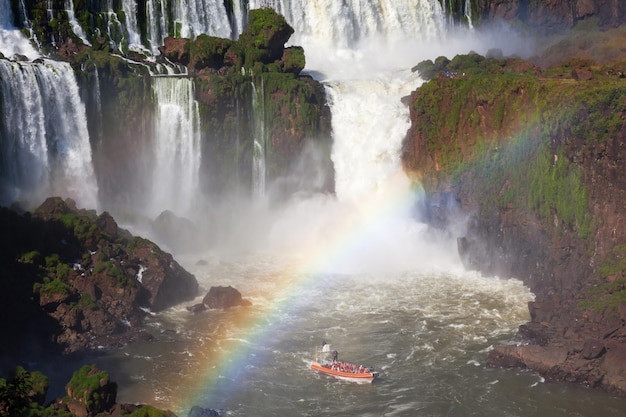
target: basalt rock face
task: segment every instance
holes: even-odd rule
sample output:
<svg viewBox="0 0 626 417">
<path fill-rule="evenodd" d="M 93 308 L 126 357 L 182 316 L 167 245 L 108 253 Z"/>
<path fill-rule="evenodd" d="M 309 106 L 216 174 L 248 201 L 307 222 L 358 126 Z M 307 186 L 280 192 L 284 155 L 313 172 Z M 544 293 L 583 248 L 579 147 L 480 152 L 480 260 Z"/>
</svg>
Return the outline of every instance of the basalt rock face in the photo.
<svg viewBox="0 0 626 417">
<path fill-rule="evenodd" d="M 626 172 L 621 168 L 626 157 L 626 84 L 623 77 L 624 63 L 601 66 L 587 61 L 575 61 L 541 70 L 531 65 L 522 65 L 518 60 L 488 59 L 473 54 L 448 60 L 443 69 L 460 76 L 438 76 L 414 91 L 409 100 L 412 124 L 404 144 L 403 161 L 405 169 L 427 191 L 423 215 L 433 226 L 465 232 L 459 239 L 459 250 L 467 266 L 491 274 L 522 279 L 537 297 L 529 304 L 530 322 L 520 327 L 517 337 L 518 346 L 496 347 L 489 356 L 489 364 L 496 366 L 530 368 L 551 379 L 579 383 L 626 395 L 626 364 L 623 353 L 626 346 L 626 226 Z M 458 227 L 459 218 L 465 220 L 464 229 Z"/>
<path fill-rule="evenodd" d="M 68 353 L 101 346 L 115 346 L 140 337 L 151 337 L 139 331 L 146 310 L 158 311 L 193 298 L 197 295 L 198 287 L 196 279 L 173 260 L 171 255 L 163 252 L 152 242 L 133 236 L 118 227 L 114 219 L 106 212 L 98 216 L 95 212 L 75 208 L 73 202 L 51 197 L 32 213 L 19 214 L 3 207 L 0 212 L 2 228 L 2 269 L 0 313 L 0 331 L 2 336 L 1 353 L 11 353 L 18 349 L 29 351 L 41 347 Z"/>
<path fill-rule="evenodd" d="M 476 0 L 475 5 L 479 18 L 484 22 L 491 22 L 499 20 L 513 21 L 518 20 L 533 28 L 546 33 L 560 32 L 571 28 L 584 19 L 597 18 L 601 27 L 607 28 L 619 26 L 626 17 L 626 4 L 619 0 L 552 0 L 532 2 L 524 0 Z"/>
</svg>

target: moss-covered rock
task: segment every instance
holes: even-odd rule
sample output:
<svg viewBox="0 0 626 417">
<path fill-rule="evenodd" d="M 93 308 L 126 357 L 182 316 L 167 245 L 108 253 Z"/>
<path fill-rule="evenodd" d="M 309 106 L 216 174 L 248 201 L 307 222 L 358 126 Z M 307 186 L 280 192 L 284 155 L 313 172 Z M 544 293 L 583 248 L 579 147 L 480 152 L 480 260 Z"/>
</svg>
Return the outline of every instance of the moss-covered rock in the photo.
<svg viewBox="0 0 626 417">
<path fill-rule="evenodd" d="M 72 414 L 77 415 L 95 415 L 111 409 L 116 402 L 117 390 L 117 384 L 110 381 L 109 375 L 106 371 L 102 371 L 93 366 L 85 365 L 73 374 L 72 378 L 66 386 L 66 391 L 68 400 L 67 405 Z"/>
<path fill-rule="evenodd" d="M 249 21 L 247 26 L 239 37 L 238 44 L 245 53 L 246 58 L 242 64 L 246 67 L 250 67 L 253 62 L 259 61 L 266 64 L 279 60 L 283 54 L 284 46 L 294 32 L 294 29 L 288 24 L 283 16 L 279 14 L 271 8 L 251 9 L 249 15 Z"/>
</svg>

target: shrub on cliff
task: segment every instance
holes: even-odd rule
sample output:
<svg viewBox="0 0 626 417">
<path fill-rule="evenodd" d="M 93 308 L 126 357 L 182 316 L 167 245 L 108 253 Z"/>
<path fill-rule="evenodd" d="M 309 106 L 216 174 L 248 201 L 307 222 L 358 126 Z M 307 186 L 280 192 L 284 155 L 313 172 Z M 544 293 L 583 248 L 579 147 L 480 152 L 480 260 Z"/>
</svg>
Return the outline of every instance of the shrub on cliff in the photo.
<svg viewBox="0 0 626 417">
<path fill-rule="evenodd" d="M 206 68 L 218 69 L 224 66 L 225 62 L 225 56 L 230 47 L 234 44 L 232 40 L 200 34 L 193 42 L 187 43 L 185 47 L 189 54 L 189 67 L 196 71 Z"/>
<path fill-rule="evenodd" d="M 117 384 L 111 381 L 108 372 L 100 370 L 92 365 L 85 365 L 73 374 L 72 378 L 66 386 L 66 396 L 52 400 L 48 405 L 44 405 L 49 385 L 49 379 L 38 371 L 30 372 L 18 366 L 7 379 L 0 378 L 0 416 L 15 417 L 44 417 L 102 416 L 107 415 L 138 417 L 176 417 L 174 413 L 158 409 L 149 405 L 135 404 L 116 404 Z"/>
<path fill-rule="evenodd" d="M 48 378 L 39 372 L 29 372 L 19 365 L 7 379 L 0 378 L 0 415 L 5 416 L 13 416 L 30 415 L 36 410 L 41 408 L 44 403 L 49 384 Z"/>
</svg>

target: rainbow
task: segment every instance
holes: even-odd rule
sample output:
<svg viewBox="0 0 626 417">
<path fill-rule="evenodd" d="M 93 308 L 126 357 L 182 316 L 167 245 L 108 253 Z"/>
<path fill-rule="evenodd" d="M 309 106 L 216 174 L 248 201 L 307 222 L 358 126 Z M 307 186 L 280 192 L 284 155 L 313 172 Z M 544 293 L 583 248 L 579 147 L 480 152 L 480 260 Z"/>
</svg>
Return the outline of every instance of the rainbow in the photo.
<svg viewBox="0 0 626 417">
<path fill-rule="evenodd" d="M 309 241 L 307 254 L 300 256 L 300 261 L 295 268 L 283 272 L 272 277 L 280 290 L 275 292 L 269 306 L 260 315 L 258 310 L 244 308 L 232 309 L 230 321 L 241 331 L 232 347 L 215 350 L 215 346 L 204 346 L 202 352 L 192 352 L 196 356 L 202 357 L 204 362 L 195 370 L 187 370 L 189 381 L 182 381 L 179 385 L 181 391 L 172 394 L 173 403 L 168 405 L 174 410 L 183 410 L 185 414 L 195 405 L 210 407 L 222 400 L 224 395 L 229 395 L 224 390 L 225 380 L 230 389 L 236 389 L 237 381 L 243 378 L 251 347 L 262 345 L 270 333 L 270 323 L 278 323 L 277 312 L 293 308 L 290 304 L 293 298 L 304 292 L 315 280 L 316 274 L 332 271 L 340 265 L 366 242 L 386 227 L 388 222 L 400 215 L 407 215 L 416 198 L 416 192 L 408 187 L 408 180 L 403 172 L 399 172 L 390 177 L 384 192 L 369 198 L 367 202 L 360 202 L 358 215 L 348 221 L 340 222 L 340 230 L 335 230 L 331 241 L 324 245 L 315 245 Z M 225 344 L 234 338 L 224 330 L 214 337 L 218 343 Z"/>
</svg>

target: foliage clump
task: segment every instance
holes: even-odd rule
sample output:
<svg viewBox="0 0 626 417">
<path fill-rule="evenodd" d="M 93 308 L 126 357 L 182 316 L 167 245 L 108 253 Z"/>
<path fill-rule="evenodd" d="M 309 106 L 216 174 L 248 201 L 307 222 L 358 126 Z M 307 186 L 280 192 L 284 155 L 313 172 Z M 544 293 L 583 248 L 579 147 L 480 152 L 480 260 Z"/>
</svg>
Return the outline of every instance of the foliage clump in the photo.
<svg viewBox="0 0 626 417">
<path fill-rule="evenodd" d="M 92 365 L 85 365 L 75 372 L 66 387 L 66 396 L 52 400 L 46 405 L 46 396 L 49 386 L 49 381 L 47 377 L 38 371 L 28 371 L 19 365 L 10 374 L 7 379 L 0 378 L 0 415 L 15 417 L 70 417 L 78 415 L 91 416 L 106 416 L 113 415 L 139 417 L 176 417 L 172 412 L 161 410 L 149 405 L 135 404 L 121 404 L 116 407 L 117 383 L 111 382 L 108 372 L 99 370 Z"/>
</svg>

